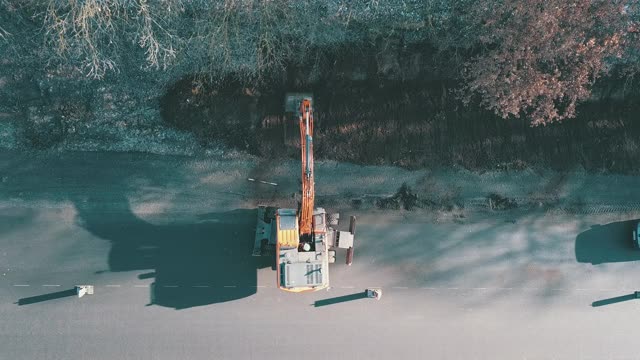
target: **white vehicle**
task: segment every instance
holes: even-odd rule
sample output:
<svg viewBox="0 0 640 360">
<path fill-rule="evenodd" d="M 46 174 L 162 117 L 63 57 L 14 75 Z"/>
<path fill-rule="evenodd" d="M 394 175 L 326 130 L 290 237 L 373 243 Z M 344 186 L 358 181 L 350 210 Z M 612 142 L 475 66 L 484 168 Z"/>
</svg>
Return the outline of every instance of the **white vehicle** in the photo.
<svg viewBox="0 0 640 360">
<path fill-rule="evenodd" d="M 633 244 L 636 248 L 640 248 L 640 222 L 639 222 L 635 224 L 635 228 L 633 232 Z"/>
<path fill-rule="evenodd" d="M 76 285 L 75 288 L 78 298 L 80 298 L 87 294 L 89 295 L 93 295 L 94 293 L 94 286 L 92 285 Z"/>
<path fill-rule="evenodd" d="M 368 298 L 374 298 L 377 300 L 379 300 L 381 298 L 382 294 L 382 290 L 378 288 L 372 288 L 370 289 L 366 289 L 366 293 Z"/>
</svg>

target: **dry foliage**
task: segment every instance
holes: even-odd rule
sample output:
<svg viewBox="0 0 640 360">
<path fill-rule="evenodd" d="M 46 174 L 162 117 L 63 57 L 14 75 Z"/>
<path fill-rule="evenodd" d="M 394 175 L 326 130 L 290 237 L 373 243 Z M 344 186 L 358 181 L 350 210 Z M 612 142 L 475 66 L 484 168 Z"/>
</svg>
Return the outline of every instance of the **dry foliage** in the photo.
<svg viewBox="0 0 640 360">
<path fill-rule="evenodd" d="M 9 38 L 13 35 L 12 32 L 7 29 L 4 23 L 9 22 L 9 16 L 12 16 L 15 11 L 14 7 L 10 3 L 5 0 L 0 0 L 0 40 L 7 42 Z"/>
<path fill-rule="evenodd" d="M 182 0 L 165 0 L 152 6 L 145 0 L 116 0 L 112 1 L 94 0 L 73 0 L 63 1 L 49 0 L 43 13 L 43 21 L 45 29 L 45 41 L 60 57 L 79 59 L 86 71 L 87 76 L 93 78 L 102 78 L 108 70 L 117 70 L 117 59 L 123 40 L 135 43 L 145 51 L 147 66 L 155 68 L 166 67 L 175 56 L 174 43 L 176 39 L 173 34 L 162 25 L 166 18 L 172 16 L 171 9 L 175 13 L 180 11 Z M 37 2 L 33 7 L 38 8 L 43 6 Z"/>
<path fill-rule="evenodd" d="M 5 43 L 25 38 L 35 42 L 44 40 L 48 46 L 30 50 L 38 56 L 80 66 L 90 78 L 99 78 L 125 64 L 155 69 L 166 69 L 171 65 L 180 65 L 178 72 L 208 75 L 208 80 L 233 78 L 252 85 L 259 79 L 276 85 L 288 76 L 287 70 L 300 71 L 299 77 L 320 79 L 335 70 L 346 53 L 355 58 L 385 58 L 373 66 L 378 66 L 378 74 L 400 72 L 395 69 L 380 70 L 386 66 L 400 68 L 411 54 L 427 58 L 418 63 L 419 74 L 452 83 L 460 80 L 462 98 L 466 104 L 478 99 L 481 105 L 504 118 L 526 116 L 534 125 L 550 123 L 575 116 L 577 104 L 589 98 L 594 82 L 612 66 L 622 64 L 629 70 L 620 74 L 640 73 L 640 42 L 638 38 L 638 0 L 391 0 L 385 1 L 349 0 L 0 0 L 0 41 Z M 14 34 L 20 28 L 6 19 L 26 18 L 32 26 L 20 35 Z"/>
<path fill-rule="evenodd" d="M 473 96 L 479 96 L 482 106 L 492 110 L 503 118 L 525 114 L 531 119 L 533 125 L 545 124 L 575 116 L 576 104 L 590 97 L 590 89 L 596 79 L 604 73 L 612 63 L 609 59 L 621 56 L 629 21 L 625 11 L 624 2 L 620 0 L 594 1 L 590 0 L 532 0 L 528 1 L 512 0 L 503 1 L 486 0 L 475 3 L 471 15 L 479 24 L 479 36 L 480 54 L 468 63 L 464 76 L 466 80 L 464 102 L 469 103 Z"/>
<path fill-rule="evenodd" d="M 266 72 L 271 70 L 275 71 L 284 69 L 287 59 L 291 58 L 299 45 L 296 40 L 295 30 L 300 29 L 295 26 L 290 26 L 298 17 L 292 2 L 287 0 L 263 0 L 258 2 L 250 0 L 225 0 L 225 1 L 213 3 L 207 18 L 203 20 L 198 28 L 198 36 L 192 42 L 200 42 L 206 44 L 205 52 L 211 61 L 207 62 L 208 72 L 212 74 L 223 72 L 232 73 L 244 78 L 259 78 Z"/>
<path fill-rule="evenodd" d="M 420 24 L 418 6 L 407 0 L 396 0 L 386 3 L 364 1 L 232 0 L 77 0 L 5 0 L 20 5 L 28 16 L 43 22 L 46 43 L 66 60 L 77 61 L 85 67 L 90 77 L 101 78 L 108 70 L 115 70 L 124 57 L 132 57 L 125 43 L 134 43 L 144 50 L 146 66 L 157 69 L 164 68 L 175 60 L 193 64 L 192 72 L 209 73 L 211 79 L 230 75 L 246 80 L 253 80 L 281 75 L 289 64 L 317 63 L 324 53 L 345 44 L 360 44 L 368 39 L 394 35 L 399 28 L 405 29 L 412 24 Z"/>
</svg>

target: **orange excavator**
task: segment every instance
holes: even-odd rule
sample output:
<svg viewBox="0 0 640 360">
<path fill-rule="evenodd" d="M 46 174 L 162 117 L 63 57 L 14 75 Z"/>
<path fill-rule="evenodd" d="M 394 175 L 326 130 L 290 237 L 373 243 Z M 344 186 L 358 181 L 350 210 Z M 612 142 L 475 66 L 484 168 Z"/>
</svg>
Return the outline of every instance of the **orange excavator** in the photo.
<svg viewBox="0 0 640 360">
<path fill-rule="evenodd" d="M 278 208 L 263 206 L 258 206 L 258 216 L 253 256 L 271 255 L 275 249 L 277 278 L 277 285 L 280 289 L 292 292 L 315 291 L 329 287 L 329 264 L 335 262 L 337 249 L 347 249 L 346 262 L 350 266 L 353 260 L 355 227 L 356 219 L 353 215 L 350 219 L 349 231 L 339 231 L 333 228 L 338 225 L 339 214 L 329 214 L 322 208 L 314 208 L 315 192 L 313 150 L 313 120 L 312 97 L 302 95 L 298 112 L 300 132 L 301 156 L 301 200 L 297 209 Z"/>
</svg>

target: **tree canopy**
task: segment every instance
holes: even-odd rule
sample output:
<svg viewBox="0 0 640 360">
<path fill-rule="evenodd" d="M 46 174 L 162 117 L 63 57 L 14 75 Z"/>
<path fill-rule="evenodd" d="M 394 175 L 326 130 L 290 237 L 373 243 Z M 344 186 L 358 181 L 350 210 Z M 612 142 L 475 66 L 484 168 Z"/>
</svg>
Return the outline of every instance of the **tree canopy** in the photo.
<svg viewBox="0 0 640 360">
<path fill-rule="evenodd" d="M 24 24 L 23 33 L 37 47 L 47 63 L 61 62 L 77 64 L 88 77 L 99 79 L 136 59 L 141 66 L 159 71 L 181 66 L 196 72 L 220 76 L 232 75 L 248 82 L 279 75 L 291 64 L 312 63 L 327 53 L 348 47 L 363 48 L 401 37 L 406 44 L 421 44 L 435 50 L 431 55 L 436 72 L 459 83 L 459 97 L 467 104 L 475 102 L 504 118 L 525 117 L 535 126 L 574 117 L 577 104 L 590 98 L 594 82 L 614 67 L 622 67 L 630 75 L 638 72 L 638 0 L 392 0 L 380 1 L 358 0 L 213 0 L 0 0 L 0 43 L 24 46 L 15 24 Z"/>
</svg>

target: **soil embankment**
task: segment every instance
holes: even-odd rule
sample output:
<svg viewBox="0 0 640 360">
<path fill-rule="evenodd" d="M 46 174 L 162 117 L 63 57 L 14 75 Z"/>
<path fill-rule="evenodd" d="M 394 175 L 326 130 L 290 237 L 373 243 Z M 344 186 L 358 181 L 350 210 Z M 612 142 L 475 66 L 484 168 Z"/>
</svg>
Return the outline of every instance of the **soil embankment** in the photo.
<svg viewBox="0 0 640 360">
<path fill-rule="evenodd" d="M 139 152 L 176 155 L 221 154 L 238 151 L 267 158 L 283 156 L 293 158 L 298 156 L 296 122 L 284 115 L 283 101 L 285 92 L 302 91 L 314 93 L 316 114 L 315 151 L 318 159 L 352 162 L 362 164 L 399 166 L 412 169 L 454 165 L 476 170 L 505 169 L 510 170 L 531 167 L 550 167 L 560 171 L 580 167 L 591 171 L 634 172 L 640 166 L 640 126 L 633 118 L 638 111 L 637 90 L 620 91 L 621 79 L 603 78 L 596 86 L 592 102 L 581 106 L 575 119 L 532 129 L 525 119 L 504 120 L 473 105 L 464 108 L 454 93 L 459 84 L 429 72 L 427 47 L 415 47 L 389 53 L 381 59 L 373 53 L 351 54 L 345 51 L 327 55 L 333 60 L 320 73 L 309 65 L 292 66 L 283 78 L 253 85 L 222 79 L 211 80 L 207 74 L 194 74 L 189 67 L 176 67 L 163 72 L 146 70 L 136 66 L 123 66 L 101 80 L 89 80 L 77 67 L 62 65 L 48 68 L 35 57 L 18 57 L 7 51 L 0 54 L 0 148 L 21 150 L 42 149 L 92 151 Z"/>
</svg>

